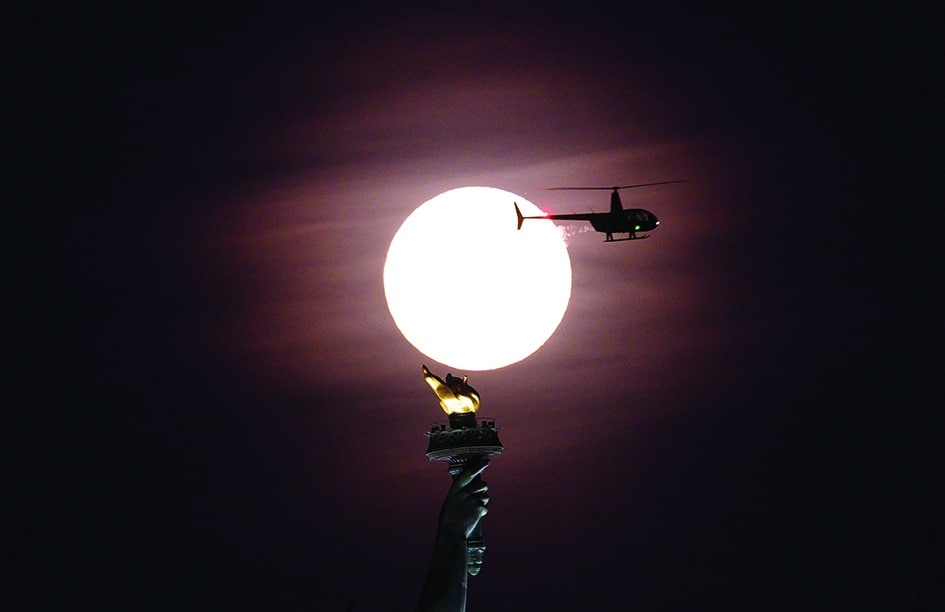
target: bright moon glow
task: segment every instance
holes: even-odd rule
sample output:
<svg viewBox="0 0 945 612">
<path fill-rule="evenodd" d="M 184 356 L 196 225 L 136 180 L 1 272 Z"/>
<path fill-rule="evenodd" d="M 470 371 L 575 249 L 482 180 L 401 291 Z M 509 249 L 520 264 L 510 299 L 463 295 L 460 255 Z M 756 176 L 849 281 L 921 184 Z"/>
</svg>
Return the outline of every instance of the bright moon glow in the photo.
<svg viewBox="0 0 945 612">
<path fill-rule="evenodd" d="M 391 242 L 384 269 L 384 287 L 391 316 L 407 340 L 422 353 L 440 363 L 462 370 L 493 370 L 521 361 L 542 346 L 556 329 L 567 310 L 571 289 L 571 267 L 567 248 L 557 227 L 551 221 L 526 221 L 520 230 L 516 229 L 515 201 L 525 216 L 543 214 L 534 204 L 515 194 L 490 187 L 464 187 L 442 193 L 421 205 L 405 220 Z"/>
</svg>

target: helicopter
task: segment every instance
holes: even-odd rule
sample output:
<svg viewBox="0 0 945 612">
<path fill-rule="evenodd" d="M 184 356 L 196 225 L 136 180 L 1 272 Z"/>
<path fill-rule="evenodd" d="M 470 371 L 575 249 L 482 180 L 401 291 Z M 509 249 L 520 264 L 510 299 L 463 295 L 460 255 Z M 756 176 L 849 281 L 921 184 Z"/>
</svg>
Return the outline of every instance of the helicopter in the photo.
<svg viewBox="0 0 945 612">
<path fill-rule="evenodd" d="M 547 190 L 611 190 L 610 212 L 598 212 L 563 214 L 546 214 L 539 216 L 524 216 L 515 201 L 514 204 L 517 217 L 517 229 L 521 229 L 524 219 L 541 219 L 571 221 L 589 221 L 596 231 L 605 233 L 605 242 L 645 239 L 649 234 L 637 235 L 639 231 L 653 231 L 659 224 L 659 220 L 652 212 L 642 209 L 623 209 L 618 190 L 685 182 L 684 179 L 660 182 L 608 187 L 554 187 Z M 613 233 L 627 233 L 627 238 L 614 238 Z"/>
</svg>

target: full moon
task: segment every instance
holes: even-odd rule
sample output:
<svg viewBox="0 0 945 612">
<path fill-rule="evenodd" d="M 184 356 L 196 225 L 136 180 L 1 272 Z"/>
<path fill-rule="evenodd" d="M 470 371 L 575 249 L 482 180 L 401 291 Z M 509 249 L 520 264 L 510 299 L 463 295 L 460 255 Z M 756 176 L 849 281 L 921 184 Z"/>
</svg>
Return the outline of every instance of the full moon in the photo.
<svg viewBox="0 0 945 612">
<path fill-rule="evenodd" d="M 490 187 L 465 187 L 447 191 L 422 204 L 408 216 L 390 243 L 382 277 L 388 306 L 397 327 L 414 347 L 432 360 L 462 370 L 493 370 L 521 361 L 538 350 L 556 330 L 566 311 L 571 291 L 571 267 L 566 245 L 558 228 L 550 221 L 526 221 L 518 231 L 514 202 L 526 216 L 543 214 L 533 203 L 513 193 Z"/>
</svg>

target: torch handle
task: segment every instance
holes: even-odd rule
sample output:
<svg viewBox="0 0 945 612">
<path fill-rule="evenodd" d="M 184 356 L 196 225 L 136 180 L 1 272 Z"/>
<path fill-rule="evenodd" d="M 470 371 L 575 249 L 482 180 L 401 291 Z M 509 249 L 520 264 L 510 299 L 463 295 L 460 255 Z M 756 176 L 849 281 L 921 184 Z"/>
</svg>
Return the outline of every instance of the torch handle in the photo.
<svg viewBox="0 0 945 612">
<path fill-rule="evenodd" d="M 474 528 L 467 540 L 466 558 L 467 562 L 467 572 L 474 576 L 478 574 L 482 566 L 484 553 L 486 546 L 482 536 L 481 519 Z"/>
</svg>

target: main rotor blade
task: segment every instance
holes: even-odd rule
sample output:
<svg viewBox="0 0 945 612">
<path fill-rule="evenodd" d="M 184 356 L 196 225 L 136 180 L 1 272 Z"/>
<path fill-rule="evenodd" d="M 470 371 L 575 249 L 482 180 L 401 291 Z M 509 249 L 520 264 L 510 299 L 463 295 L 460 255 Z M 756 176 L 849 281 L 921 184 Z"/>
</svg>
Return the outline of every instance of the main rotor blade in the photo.
<svg viewBox="0 0 945 612">
<path fill-rule="evenodd" d="M 617 189 L 623 189 L 640 187 L 669 184 L 686 182 L 686 180 L 674 180 L 670 181 L 656 182 L 650 183 L 640 184 L 621 186 L 615 188 Z"/>
<path fill-rule="evenodd" d="M 649 183 L 619 186 L 601 187 L 558 187 L 546 188 L 546 190 L 610 190 L 608 191 L 623 189 L 660 185 L 686 182 L 686 180 L 675 180 L 671 181 L 655 182 Z"/>
</svg>

